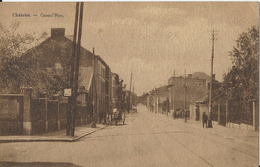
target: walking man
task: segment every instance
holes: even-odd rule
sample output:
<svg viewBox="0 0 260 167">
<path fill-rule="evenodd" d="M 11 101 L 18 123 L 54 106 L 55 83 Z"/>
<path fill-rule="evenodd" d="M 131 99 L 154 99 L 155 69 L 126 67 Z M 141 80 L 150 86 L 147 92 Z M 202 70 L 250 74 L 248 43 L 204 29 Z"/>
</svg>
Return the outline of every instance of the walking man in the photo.
<svg viewBox="0 0 260 167">
<path fill-rule="evenodd" d="M 208 117 L 205 113 L 204 111 L 203 114 L 203 127 L 204 129 L 204 124 L 206 124 L 206 129 L 207 127 L 207 123 Z"/>
</svg>

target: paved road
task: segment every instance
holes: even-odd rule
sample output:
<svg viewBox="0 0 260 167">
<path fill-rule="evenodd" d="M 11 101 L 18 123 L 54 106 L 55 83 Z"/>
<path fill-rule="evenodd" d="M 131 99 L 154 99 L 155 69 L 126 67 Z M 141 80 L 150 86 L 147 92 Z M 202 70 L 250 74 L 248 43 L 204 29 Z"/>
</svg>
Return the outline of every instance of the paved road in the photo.
<svg viewBox="0 0 260 167">
<path fill-rule="evenodd" d="M 20 143 L 4 143 L 0 144 L 0 166 L 66 166 L 70 167 L 85 166 L 97 167 L 101 166 L 126 167 L 140 167 L 176 167 L 188 167 L 192 166 L 205 167 L 215 166 L 223 167 L 242 166 L 240 167 L 258 166 L 258 147 L 248 144 L 239 140 L 226 138 L 211 133 L 207 133 L 207 130 L 202 128 L 194 128 L 182 122 L 173 120 L 162 116 L 162 115 L 148 112 L 144 105 L 138 105 L 138 113 L 132 113 L 127 116 L 126 125 L 114 126 L 110 126 L 83 138 L 76 142 L 69 143 L 59 142 L 42 142 Z"/>
</svg>

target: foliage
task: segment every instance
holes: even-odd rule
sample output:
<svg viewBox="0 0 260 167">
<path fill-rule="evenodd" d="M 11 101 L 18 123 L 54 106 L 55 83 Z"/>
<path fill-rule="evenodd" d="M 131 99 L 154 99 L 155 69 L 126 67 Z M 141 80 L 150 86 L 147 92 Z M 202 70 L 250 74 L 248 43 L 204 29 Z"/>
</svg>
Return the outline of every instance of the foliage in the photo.
<svg viewBox="0 0 260 167">
<path fill-rule="evenodd" d="M 233 66 L 223 77 L 224 81 L 223 82 L 223 88 L 229 100 L 234 103 L 243 104 L 243 109 L 248 109 L 248 105 L 249 101 L 258 98 L 258 86 L 259 66 L 258 68 L 259 62 L 259 28 L 254 26 L 247 30 L 247 32 L 243 32 L 236 41 L 238 46 L 232 48 L 234 49 L 229 54 L 231 58 Z"/>
<path fill-rule="evenodd" d="M 1 24 L 0 25 L 0 32 L 1 36 L 0 41 L 0 83 L 1 93 L 20 93 L 20 87 L 31 87 L 37 92 L 46 92 L 49 94 L 53 94 L 57 93 L 60 89 L 68 86 L 69 80 L 69 70 L 70 66 L 69 59 L 63 59 L 63 57 L 68 56 L 70 51 L 67 43 L 60 43 L 56 41 L 46 42 L 46 33 L 38 34 L 31 34 L 27 33 L 23 35 L 19 34 L 17 30 L 18 30 L 20 22 L 16 22 L 11 25 L 10 31 Z M 62 70 L 56 68 L 52 65 L 47 63 L 52 61 L 46 60 L 46 55 L 55 54 L 59 52 L 61 63 L 64 65 Z M 63 60 L 67 60 L 66 62 L 62 62 Z"/>
<path fill-rule="evenodd" d="M 25 60 L 21 59 L 21 55 L 35 44 L 37 44 L 47 33 L 40 34 L 40 36 L 36 36 L 35 34 L 27 34 L 21 35 L 17 32 L 20 22 L 15 22 L 10 25 L 10 30 L 4 27 L 2 23 L 0 23 L 0 80 L 1 93 L 19 93 L 19 89 L 22 83 L 27 83 L 30 85 L 35 85 L 35 77 L 38 74 L 33 70 L 32 65 Z"/>
</svg>

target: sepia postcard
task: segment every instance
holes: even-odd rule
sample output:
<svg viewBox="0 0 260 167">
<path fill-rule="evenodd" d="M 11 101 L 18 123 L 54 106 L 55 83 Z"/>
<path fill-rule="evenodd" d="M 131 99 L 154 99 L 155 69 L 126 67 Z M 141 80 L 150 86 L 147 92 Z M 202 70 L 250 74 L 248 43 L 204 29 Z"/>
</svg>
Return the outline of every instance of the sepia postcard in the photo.
<svg viewBox="0 0 260 167">
<path fill-rule="evenodd" d="M 47 167 L 104 167 L 238 167 L 259 167 L 259 2 L 176 2 L 172 1 L 130 2 L 93 2 L 0 2 L 0 167 Z"/>
</svg>

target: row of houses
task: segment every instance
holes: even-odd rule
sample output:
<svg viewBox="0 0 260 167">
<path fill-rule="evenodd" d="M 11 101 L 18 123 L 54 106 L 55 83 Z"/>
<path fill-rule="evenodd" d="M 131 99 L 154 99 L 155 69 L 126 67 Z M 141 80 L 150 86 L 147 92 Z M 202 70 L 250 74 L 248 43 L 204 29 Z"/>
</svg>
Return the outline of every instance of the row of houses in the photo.
<svg viewBox="0 0 260 167">
<path fill-rule="evenodd" d="M 144 94 L 145 95 L 141 96 L 146 98 L 141 98 L 143 104 L 147 105 L 148 108 L 152 111 L 156 113 L 167 113 L 172 115 L 174 112 L 179 111 L 190 110 L 190 105 L 195 103 L 206 96 L 207 96 L 208 92 L 208 86 L 209 78 L 207 74 L 201 72 L 197 72 L 193 74 L 188 74 L 188 76 L 187 77 L 177 76 L 179 77 L 174 76 L 168 79 L 168 84 L 154 89 L 148 93 Z"/>
<path fill-rule="evenodd" d="M 179 77 L 174 76 L 168 79 L 168 84 L 154 89 L 149 92 L 142 95 L 139 100 L 149 108 L 151 112 L 171 115 L 175 118 L 184 118 L 186 117 L 191 120 L 198 121 L 202 121 L 202 115 L 204 112 L 209 116 L 211 120 L 217 124 L 229 127 L 234 127 L 236 126 L 240 128 L 254 130 L 258 130 L 259 115 L 258 106 L 258 102 L 259 101 L 255 100 L 248 102 L 249 110 L 241 113 L 239 108 L 240 104 L 228 101 L 227 97 L 219 92 L 221 87 L 221 83 L 216 80 L 214 74 L 212 80 L 213 89 L 212 108 L 211 113 L 209 113 L 209 88 L 210 76 L 209 76 L 203 72 L 196 72 L 190 75 L 189 73 L 187 77 L 177 76 Z"/>
<path fill-rule="evenodd" d="M 73 35 L 65 35 L 65 28 L 51 28 L 51 36 L 36 46 L 30 49 L 20 57 L 20 61 L 25 61 L 31 65 L 29 70 L 35 71 L 38 76 L 35 76 L 36 84 L 25 82 L 20 83 L 19 87 L 30 88 L 28 98 L 25 93 L 17 94 L 4 94 L 0 95 L 1 101 L 0 106 L 0 113 L 1 127 L 0 134 L 7 134 L 11 131 L 20 134 L 31 134 L 40 133 L 66 128 L 66 107 L 60 107 L 68 105 L 68 97 L 64 96 L 65 91 L 70 85 L 70 68 L 72 61 L 73 39 Z M 78 125 L 84 123 L 90 123 L 93 116 L 93 108 L 89 107 L 94 98 L 95 99 L 98 122 L 106 122 L 107 115 L 112 112 L 114 108 L 121 109 L 125 111 L 130 109 L 133 103 L 132 98 L 135 94 L 126 89 L 123 85 L 123 81 L 118 74 L 112 72 L 108 64 L 99 55 L 95 55 L 94 50 L 91 52 L 81 46 L 80 50 L 79 71 L 79 80 L 77 103 Z M 9 107 L 14 105 L 19 107 Z M 17 130 L 12 130 L 13 127 Z"/>
<path fill-rule="evenodd" d="M 123 87 L 122 89 L 123 80 L 119 78 L 118 74 L 112 72 L 108 64 L 103 60 L 101 56 L 95 55 L 94 51 L 91 52 L 81 46 L 80 50 L 79 71 L 79 92 L 86 92 L 86 96 L 83 98 L 78 98 L 78 101 L 82 102 L 87 101 L 96 96 L 97 110 L 97 115 L 103 115 L 109 112 L 111 112 L 111 108 L 118 108 L 120 104 L 118 100 L 120 96 L 124 96 L 122 95 Z M 33 55 L 31 51 L 35 50 L 39 50 L 44 54 L 37 55 L 37 59 L 41 59 L 40 66 L 38 63 L 37 67 L 41 66 L 51 71 L 56 73 L 58 78 L 62 78 L 67 71 L 67 76 L 70 72 L 70 67 L 73 43 L 73 35 L 65 35 L 65 28 L 51 28 L 51 37 L 48 38 L 43 42 L 34 48 L 30 49 L 24 56 L 25 59 L 30 59 Z M 62 89 L 58 89 L 55 93 L 61 92 L 62 95 Z M 96 89 L 96 92 L 92 91 Z M 95 89 L 92 87 L 95 86 Z M 93 82 L 95 79 L 95 83 Z"/>
</svg>

